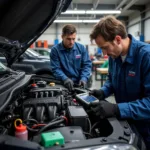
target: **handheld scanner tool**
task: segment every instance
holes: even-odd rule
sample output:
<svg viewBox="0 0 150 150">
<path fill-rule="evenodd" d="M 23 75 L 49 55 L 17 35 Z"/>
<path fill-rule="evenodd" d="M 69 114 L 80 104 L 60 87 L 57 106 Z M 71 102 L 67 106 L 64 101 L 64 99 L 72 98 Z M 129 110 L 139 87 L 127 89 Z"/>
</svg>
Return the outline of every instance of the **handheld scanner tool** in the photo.
<svg viewBox="0 0 150 150">
<path fill-rule="evenodd" d="M 90 107 L 89 106 L 91 102 L 94 103 L 92 102 L 96 103 L 100 101 L 95 97 L 92 95 L 87 94 L 89 93 L 83 93 L 81 94 L 77 94 L 76 96 L 76 100 L 84 106 L 86 107 Z"/>
</svg>

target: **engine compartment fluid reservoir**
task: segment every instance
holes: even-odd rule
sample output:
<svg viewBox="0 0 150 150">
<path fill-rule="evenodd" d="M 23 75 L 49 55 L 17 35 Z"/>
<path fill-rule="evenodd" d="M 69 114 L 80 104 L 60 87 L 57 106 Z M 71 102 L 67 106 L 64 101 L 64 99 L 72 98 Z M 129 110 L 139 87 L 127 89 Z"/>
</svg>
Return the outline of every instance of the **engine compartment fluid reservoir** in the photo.
<svg viewBox="0 0 150 150">
<path fill-rule="evenodd" d="M 15 137 L 20 138 L 18 139 L 28 140 L 28 134 L 27 127 L 26 126 L 22 124 L 22 120 L 20 119 L 16 119 L 14 123 L 15 129 Z M 19 125 L 17 125 L 17 122 L 19 122 Z"/>
</svg>

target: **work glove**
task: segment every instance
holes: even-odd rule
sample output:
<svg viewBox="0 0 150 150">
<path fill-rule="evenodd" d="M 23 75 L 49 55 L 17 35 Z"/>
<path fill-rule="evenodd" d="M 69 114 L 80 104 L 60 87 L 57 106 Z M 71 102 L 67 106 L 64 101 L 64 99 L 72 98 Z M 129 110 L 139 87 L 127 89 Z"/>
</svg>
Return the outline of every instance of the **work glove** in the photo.
<svg viewBox="0 0 150 150">
<path fill-rule="evenodd" d="M 117 116 L 115 117 L 120 117 L 120 112 L 117 104 L 113 104 L 106 101 L 101 101 L 97 103 L 92 103 L 90 104 L 92 112 L 97 116 L 98 116 L 102 119 Z"/>
<path fill-rule="evenodd" d="M 105 98 L 105 96 L 103 90 L 99 89 L 101 90 L 99 90 L 93 89 L 95 90 L 91 90 L 89 93 L 89 95 L 93 95 L 94 96 L 100 100 L 104 100 Z"/>
<path fill-rule="evenodd" d="M 86 82 L 81 80 L 79 82 L 79 86 L 83 86 L 81 87 L 86 88 Z"/>
<path fill-rule="evenodd" d="M 64 85 L 67 89 L 68 88 L 69 91 L 73 91 L 74 89 L 74 85 L 73 87 L 74 84 L 72 80 L 68 78 L 65 80 L 64 81 Z"/>
</svg>

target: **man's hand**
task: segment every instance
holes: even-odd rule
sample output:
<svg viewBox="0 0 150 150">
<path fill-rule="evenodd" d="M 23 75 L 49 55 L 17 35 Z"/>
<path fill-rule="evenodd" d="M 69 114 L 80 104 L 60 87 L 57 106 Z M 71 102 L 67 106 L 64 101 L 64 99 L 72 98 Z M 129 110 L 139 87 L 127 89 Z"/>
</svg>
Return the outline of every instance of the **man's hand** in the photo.
<svg viewBox="0 0 150 150">
<path fill-rule="evenodd" d="M 79 86 L 83 86 L 83 88 L 86 88 L 86 82 L 81 80 L 79 82 Z"/>
<path fill-rule="evenodd" d="M 103 90 L 97 90 L 95 89 L 91 91 L 90 90 L 89 94 L 94 96 L 100 100 L 104 100 L 105 98 L 105 96 Z"/>
<path fill-rule="evenodd" d="M 64 82 L 65 87 L 68 88 L 69 91 L 73 91 L 74 89 L 73 85 L 74 85 L 73 81 L 71 79 L 67 78 Z"/>
<path fill-rule="evenodd" d="M 91 103 L 91 109 L 96 116 L 100 116 L 101 119 L 107 118 L 115 116 L 119 117 L 120 116 L 120 112 L 117 104 L 113 104 L 106 101 L 101 101 L 97 103 Z"/>
</svg>

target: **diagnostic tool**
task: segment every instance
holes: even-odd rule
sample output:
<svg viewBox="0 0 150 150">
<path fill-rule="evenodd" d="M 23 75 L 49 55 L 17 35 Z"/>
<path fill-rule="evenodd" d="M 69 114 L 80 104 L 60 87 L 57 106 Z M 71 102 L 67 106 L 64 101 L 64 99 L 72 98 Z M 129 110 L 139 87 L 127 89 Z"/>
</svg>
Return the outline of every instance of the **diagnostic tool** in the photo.
<svg viewBox="0 0 150 150">
<path fill-rule="evenodd" d="M 76 100 L 77 100 L 81 103 L 86 106 L 89 106 L 92 101 L 92 103 L 95 102 L 99 102 L 99 100 L 95 97 L 92 95 L 87 94 L 89 93 L 83 93 L 81 94 L 77 94 L 76 96 Z"/>
</svg>

